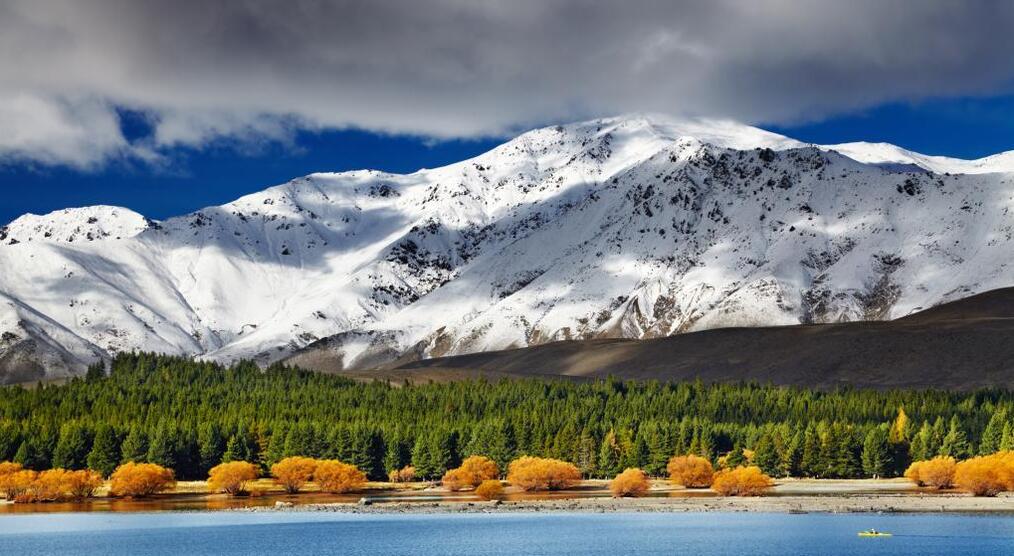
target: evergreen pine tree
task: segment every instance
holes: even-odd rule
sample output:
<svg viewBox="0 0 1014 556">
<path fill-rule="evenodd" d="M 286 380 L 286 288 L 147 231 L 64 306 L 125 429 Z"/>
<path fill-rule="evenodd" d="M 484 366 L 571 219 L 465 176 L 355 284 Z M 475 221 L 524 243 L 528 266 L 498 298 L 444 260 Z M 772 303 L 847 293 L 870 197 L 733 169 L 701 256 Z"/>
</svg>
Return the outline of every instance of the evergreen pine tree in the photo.
<svg viewBox="0 0 1014 556">
<path fill-rule="evenodd" d="M 399 432 L 395 432 L 388 436 L 385 440 L 386 449 L 384 457 L 384 466 L 386 471 L 390 472 L 400 470 L 411 463 L 411 445 Z"/>
<path fill-rule="evenodd" d="M 914 435 L 909 448 L 909 453 L 911 461 L 924 461 L 929 459 L 936 454 L 936 450 L 932 450 L 929 445 L 932 441 L 933 432 L 932 427 L 928 421 L 924 421 L 919 431 Z"/>
<path fill-rule="evenodd" d="M 943 455 L 942 450 L 943 440 L 947 433 L 947 426 L 942 417 L 938 415 L 932 426 L 930 435 L 927 439 L 926 448 L 930 458 L 939 455 Z"/>
<path fill-rule="evenodd" d="M 803 437 L 803 444 L 800 462 L 800 471 L 804 476 L 813 477 L 819 476 L 821 472 L 820 464 L 821 456 L 821 440 L 815 428 L 810 424 L 805 430 Z"/>
<path fill-rule="evenodd" d="M 746 459 L 742 446 L 738 443 L 736 443 L 725 459 L 725 467 L 734 468 L 747 464 Z"/>
<path fill-rule="evenodd" d="M 1014 426 L 1009 422 L 1004 423 L 1004 425 L 999 451 L 1014 451 Z"/>
<path fill-rule="evenodd" d="M 589 477 L 598 475 L 597 460 L 598 447 L 599 443 L 596 437 L 585 427 L 580 436 L 578 442 L 578 453 L 575 463 L 583 475 Z M 501 466 L 501 473 L 506 473 L 507 466 Z"/>
<path fill-rule="evenodd" d="M 20 429 L 16 423 L 12 421 L 10 422 L 0 422 L 0 461 L 12 461 L 21 443 L 21 438 Z"/>
<path fill-rule="evenodd" d="M 41 471 L 51 468 L 50 459 L 40 441 L 36 437 L 26 436 L 19 447 L 15 454 L 14 461 L 21 464 L 24 468 L 37 471 Z"/>
<path fill-rule="evenodd" d="M 998 452 L 1002 441 L 1004 425 L 1007 423 L 1007 412 L 1001 408 L 993 412 L 981 436 L 979 450 L 979 455 L 989 455 Z"/>
<path fill-rule="evenodd" d="M 605 477 L 613 477 L 621 471 L 620 466 L 620 448 L 616 433 L 611 429 L 604 437 L 600 447 L 597 469 L 600 476 Z"/>
<path fill-rule="evenodd" d="M 431 451 L 432 441 L 431 442 L 432 433 L 430 434 L 422 434 L 416 437 L 411 456 L 412 465 L 415 469 L 415 474 L 417 478 L 430 480 L 438 477 L 437 466 L 434 462 L 435 458 Z"/>
<path fill-rule="evenodd" d="M 112 427 L 106 424 L 102 424 L 96 430 L 91 450 L 87 457 L 87 467 L 99 472 L 104 477 L 111 475 L 121 461 L 120 444 L 118 435 Z"/>
<path fill-rule="evenodd" d="M 223 461 L 223 457 L 225 450 L 225 440 L 217 423 L 213 422 L 206 422 L 201 424 L 198 430 L 199 466 L 201 475 L 206 476 L 210 469 Z"/>
<path fill-rule="evenodd" d="M 122 457 L 121 461 L 125 463 L 133 461 L 139 463 L 147 461 L 148 447 L 148 437 L 146 433 L 140 426 L 135 424 L 131 428 L 121 446 Z"/>
<path fill-rule="evenodd" d="M 799 476 L 800 474 L 803 443 L 803 435 L 801 431 L 797 431 L 789 441 L 784 443 L 784 447 L 781 453 L 781 460 L 780 467 L 782 476 Z"/>
<path fill-rule="evenodd" d="M 776 448 L 773 436 L 771 432 L 765 432 L 759 438 L 754 450 L 753 464 L 759 467 L 765 474 L 772 475 L 778 475 L 780 470 L 780 458 Z"/>
<path fill-rule="evenodd" d="M 175 450 L 176 446 L 176 432 L 175 427 L 166 421 L 162 421 L 156 428 L 149 442 L 147 457 L 147 461 L 171 469 L 175 469 L 177 463 Z"/>
<path fill-rule="evenodd" d="M 59 439 L 54 450 L 52 463 L 53 467 L 74 470 L 87 468 L 87 455 L 91 448 L 91 435 L 89 430 L 83 425 L 74 420 L 63 425 L 60 430 Z"/>
<path fill-rule="evenodd" d="M 863 471 L 866 475 L 874 478 L 878 478 L 884 476 L 891 465 L 890 455 L 890 444 L 891 432 L 885 427 L 874 427 L 867 434 L 864 440 L 861 459 Z"/>
<path fill-rule="evenodd" d="M 267 449 L 262 458 L 262 466 L 265 470 L 269 470 L 271 466 L 278 462 L 285 457 L 285 446 L 288 430 L 284 422 L 273 427 Z"/>
<path fill-rule="evenodd" d="M 949 429 L 943 440 L 940 450 L 941 454 L 953 457 L 956 459 L 964 459 L 968 457 L 972 454 L 971 445 L 956 415 L 951 420 Z"/>
<path fill-rule="evenodd" d="M 105 363 L 101 361 L 90 365 L 86 368 L 85 379 L 88 382 L 96 382 L 106 377 L 105 368 Z"/>
</svg>

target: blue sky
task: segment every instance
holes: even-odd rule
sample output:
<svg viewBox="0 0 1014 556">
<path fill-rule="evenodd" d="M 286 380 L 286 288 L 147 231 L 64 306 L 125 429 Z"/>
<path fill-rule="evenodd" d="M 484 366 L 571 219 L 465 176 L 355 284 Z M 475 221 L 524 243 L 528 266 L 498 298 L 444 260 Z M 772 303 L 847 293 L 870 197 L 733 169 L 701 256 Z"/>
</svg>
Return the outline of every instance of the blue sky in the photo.
<svg viewBox="0 0 1014 556">
<path fill-rule="evenodd" d="M 302 132 L 283 143 L 276 142 L 255 146 L 221 143 L 200 149 L 178 148 L 168 152 L 168 166 L 153 167 L 142 162 L 111 162 L 96 170 L 78 170 L 64 166 L 42 166 L 21 163 L 0 166 L 0 183 L 6 200 L 0 208 L 0 222 L 5 223 L 27 212 L 41 214 L 62 208 L 100 204 L 125 206 L 156 220 L 183 214 L 205 206 L 221 204 L 242 196 L 313 172 L 342 171 L 368 168 L 401 173 L 448 164 L 486 151 L 502 141 L 498 139 L 431 141 L 419 137 L 386 135 L 360 131 L 330 131 L 319 133 Z"/>
<path fill-rule="evenodd" d="M 290 140 L 252 145 L 220 141 L 201 148 L 180 147 L 166 152 L 168 164 L 160 167 L 137 161 L 114 161 L 92 170 L 80 170 L 65 166 L 46 166 L 30 163 L 8 163 L 0 168 L 0 175 L 5 201 L 0 208 L 0 222 L 7 222 L 26 212 L 43 213 L 62 208 L 95 204 L 123 205 L 155 219 L 181 214 L 206 206 L 219 204 L 311 172 L 369 168 L 395 172 L 409 172 L 425 167 L 436 167 L 480 154 L 502 142 L 503 138 L 434 141 L 419 136 L 391 135 L 360 131 L 328 131 L 316 133 L 299 132 Z M 805 141 L 825 144 L 852 141 L 886 141 L 923 153 L 972 158 L 1014 149 L 1014 96 L 983 99 L 960 98 L 917 103 L 892 103 L 847 115 L 799 125 L 761 124 L 766 128 Z M 126 114 L 123 133 L 130 139 L 151 132 Z"/>
</svg>

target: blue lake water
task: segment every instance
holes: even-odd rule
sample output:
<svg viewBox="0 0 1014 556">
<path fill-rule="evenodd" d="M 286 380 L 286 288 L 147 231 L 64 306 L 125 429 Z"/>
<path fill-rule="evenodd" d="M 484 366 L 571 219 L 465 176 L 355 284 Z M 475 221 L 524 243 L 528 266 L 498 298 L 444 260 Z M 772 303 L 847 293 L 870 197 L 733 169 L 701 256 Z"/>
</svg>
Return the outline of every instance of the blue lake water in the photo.
<svg viewBox="0 0 1014 556">
<path fill-rule="evenodd" d="M 683 514 L 621 514 L 355 515 L 316 513 L 161 512 L 137 513 L 32 514 L 0 516 L 0 554 L 35 555 L 267 555 L 292 554 L 379 555 L 616 555 L 620 554 L 716 556 L 723 555 L 978 555 L 1014 555 L 1014 516 L 830 514 L 803 515 L 740 513 Z M 857 531 L 871 527 L 895 533 L 893 538 L 858 538 Z"/>
</svg>

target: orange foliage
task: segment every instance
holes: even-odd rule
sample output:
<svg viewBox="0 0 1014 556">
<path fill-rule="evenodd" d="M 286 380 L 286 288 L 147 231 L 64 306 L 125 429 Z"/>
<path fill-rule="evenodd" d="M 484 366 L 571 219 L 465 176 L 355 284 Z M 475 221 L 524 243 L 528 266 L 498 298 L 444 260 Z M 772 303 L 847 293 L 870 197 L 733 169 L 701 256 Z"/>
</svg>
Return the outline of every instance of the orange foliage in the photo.
<svg viewBox="0 0 1014 556">
<path fill-rule="evenodd" d="M 271 473 L 274 477 L 277 483 L 281 485 L 287 493 L 291 494 L 296 493 L 312 478 L 318 462 L 312 458 L 297 456 L 285 458 L 271 467 Z"/>
<path fill-rule="evenodd" d="M 905 477 L 922 486 L 928 486 L 940 489 L 953 487 L 957 464 L 954 458 L 949 456 L 938 456 L 933 459 L 913 462 L 905 472 Z"/>
<path fill-rule="evenodd" d="M 175 487 L 175 482 L 173 471 L 157 464 L 128 462 L 117 467 L 110 477 L 110 493 L 119 496 L 142 497 L 165 491 Z"/>
<path fill-rule="evenodd" d="M 18 463 L 6 461 L 2 461 L 4 462 L 0 462 L 0 476 L 6 475 L 12 473 L 23 470 L 22 464 Z"/>
<path fill-rule="evenodd" d="M 405 482 L 410 482 L 414 480 L 415 476 L 415 468 L 410 465 L 398 470 L 392 470 L 389 474 L 389 480 L 394 483 Z"/>
<path fill-rule="evenodd" d="M 995 496 L 1003 491 L 1014 490 L 1014 452 L 1001 452 L 992 455 L 972 458 L 958 464 L 953 481 L 959 488 L 970 492 L 976 496 Z"/>
<path fill-rule="evenodd" d="M 904 477 L 910 480 L 915 483 L 919 486 L 925 486 L 921 479 L 919 471 L 924 461 L 913 461 L 904 473 Z"/>
<path fill-rule="evenodd" d="M 714 474 L 714 470 L 710 461 L 704 458 L 693 455 L 672 457 L 666 467 L 671 481 L 675 484 L 690 488 L 705 488 L 711 486 Z"/>
<path fill-rule="evenodd" d="M 210 469 L 207 483 L 210 491 L 220 491 L 233 496 L 247 494 L 247 482 L 257 479 L 259 473 L 255 464 L 243 461 L 233 461 L 222 463 Z"/>
<path fill-rule="evenodd" d="M 463 461 L 460 467 L 446 472 L 442 479 L 442 484 L 452 491 L 456 491 L 476 487 L 486 480 L 495 479 L 499 474 L 499 469 L 495 462 L 484 456 L 470 456 Z"/>
<path fill-rule="evenodd" d="M 318 462 L 313 476 L 314 480 L 322 491 L 333 493 L 344 493 L 360 489 L 366 482 L 366 475 L 355 466 L 336 460 L 323 460 Z"/>
<path fill-rule="evenodd" d="M 718 493 L 725 496 L 754 496 L 762 494 L 765 490 L 773 485 L 771 478 L 764 474 L 759 467 L 754 466 L 746 467 L 741 466 L 731 470 L 723 470 L 714 475 L 711 487 Z"/>
<path fill-rule="evenodd" d="M 102 485 L 103 481 L 102 477 L 100 473 L 90 469 L 88 470 L 80 470 L 67 472 L 65 476 L 66 486 L 66 491 L 69 496 L 76 499 L 87 498 L 93 496 L 95 491 Z"/>
<path fill-rule="evenodd" d="M 577 467 L 571 463 L 549 458 L 540 458 L 525 456 L 515 460 L 509 465 L 507 479 L 511 484 L 526 491 L 539 490 L 553 490 L 567 488 L 576 484 L 581 481 L 581 474 Z"/>
<path fill-rule="evenodd" d="M 613 495 L 617 497 L 634 496 L 639 496 L 645 493 L 649 489 L 650 483 L 647 475 L 643 470 L 636 468 L 628 468 L 616 476 L 610 483 L 609 487 Z"/>
<path fill-rule="evenodd" d="M 67 482 L 65 477 L 68 472 L 63 469 L 49 469 L 38 474 L 36 478 L 27 490 L 27 496 L 23 496 L 20 501 L 26 502 L 31 501 L 47 502 L 56 501 L 69 497 L 69 493 L 65 491 Z"/>
<path fill-rule="evenodd" d="M 26 494 L 34 482 L 37 476 L 37 472 L 30 470 L 20 470 L 0 475 L 0 489 L 7 500 L 14 501 L 19 497 Z"/>
<path fill-rule="evenodd" d="M 488 479 L 490 480 L 485 480 L 475 488 L 475 494 L 480 498 L 484 500 L 492 500 L 498 498 L 502 495 L 504 489 L 500 481 L 495 479 Z"/>
</svg>

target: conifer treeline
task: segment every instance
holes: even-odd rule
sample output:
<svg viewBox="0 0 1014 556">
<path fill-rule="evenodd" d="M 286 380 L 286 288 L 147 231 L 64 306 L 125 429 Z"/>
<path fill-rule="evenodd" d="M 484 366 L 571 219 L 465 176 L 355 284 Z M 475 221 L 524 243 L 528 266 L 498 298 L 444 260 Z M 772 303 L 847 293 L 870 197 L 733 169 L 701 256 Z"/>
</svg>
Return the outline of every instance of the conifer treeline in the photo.
<svg viewBox="0 0 1014 556">
<path fill-rule="evenodd" d="M 367 383 L 275 365 L 263 371 L 247 361 L 230 367 L 183 358 L 145 354 L 123 354 L 114 359 L 107 375 L 101 367 L 91 368 L 86 378 L 63 384 L 0 388 L 0 461 L 13 460 L 31 468 L 95 469 L 107 475 L 122 461 L 147 461 L 173 468 L 180 479 L 205 479 L 209 469 L 224 461 L 253 461 L 266 467 L 292 454 L 352 462 L 377 481 L 393 470 L 413 464 L 418 478 L 437 478 L 471 454 L 491 456 L 503 470 L 518 455 L 536 455 L 574 462 L 587 477 L 612 477 L 625 468 L 638 467 L 657 477 L 665 474 L 666 463 L 675 454 L 699 454 L 717 463 L 737 465 L 749 457 L 768 474 L 838 478 L 900 475 L 910 462 L 942 454 L 959 458 L 1014 448 L 1014 393 L 1000 389 L 972 392 L 843 390 L 828 392 L 775 386 L 605 381 L 585 383 L 552 380 L 474 381 L 407 386 Z"/>
</svg>

